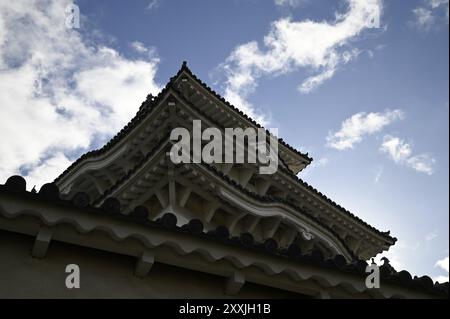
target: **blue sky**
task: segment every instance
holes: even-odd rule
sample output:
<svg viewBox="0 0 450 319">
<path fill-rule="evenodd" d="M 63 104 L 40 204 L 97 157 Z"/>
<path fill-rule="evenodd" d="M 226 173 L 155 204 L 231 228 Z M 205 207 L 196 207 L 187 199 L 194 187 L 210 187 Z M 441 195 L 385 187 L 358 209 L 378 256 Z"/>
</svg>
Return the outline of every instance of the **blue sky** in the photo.
<svg viewBox="0 0 450 319">
<path fill-rule="evenodd" d="M 99 147 L 129 120 L 149 91 L 156 94 L 186 59 L 193 72 L 236 105 L 271 127 L 278 127 L 280 135 L 290 144 L 312 156 L 315 162 L 299 176 L 331 198 L 379 229 L 388 230 L 400 240 L 387 255 L 395 266 L 415 274 L 448 280 L 449 167 L 449 83 L 448 0 L 385 1 L 377 0 L 280 0 L 186 1 L 164 0 L 76 0 L 82 15 L 79 29 L 69 30 L 63 27 L 65 9 L 72 1 L 37 0 L 32 2 L 0 1 L 0 63 L 1 141 L 0 174 L 3 179 L 17 172 L 27 175 L 28 186 L 50 180 L 86 150 Z M 379 13 L 379 25 L 369 25 L 366 14 Z M 25 150 L 18 145 L 28 144 Z"/>
</svg>

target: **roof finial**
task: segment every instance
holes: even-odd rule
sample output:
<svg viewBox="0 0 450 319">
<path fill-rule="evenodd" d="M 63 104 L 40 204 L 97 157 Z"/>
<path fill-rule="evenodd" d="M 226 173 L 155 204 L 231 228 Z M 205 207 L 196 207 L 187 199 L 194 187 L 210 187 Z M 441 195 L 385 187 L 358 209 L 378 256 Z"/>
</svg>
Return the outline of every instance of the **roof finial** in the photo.
<svg viewBox="0 0 450 319">
<path fill-rule="evenodd" d="M 182 64 L 182 68 L 186 68 L 187 66 L 187 61 L 183 61 Z"/>
</svg>

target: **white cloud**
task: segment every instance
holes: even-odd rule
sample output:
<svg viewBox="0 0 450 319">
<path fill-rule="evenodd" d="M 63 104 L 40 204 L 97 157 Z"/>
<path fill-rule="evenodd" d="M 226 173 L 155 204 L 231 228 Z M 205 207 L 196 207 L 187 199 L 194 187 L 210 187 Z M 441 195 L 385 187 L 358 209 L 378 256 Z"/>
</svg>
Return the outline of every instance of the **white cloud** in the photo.
<svg viewBox="0 0 450 319">
<path fill-rule="evenodd" d="M 447 272 L 449 272 L 449 258 L 448 256 L 442 259 L 437 261 L 435 265 L 437 267 L 439 267 Z"/>
<path fill-rule="evenodd" d="M 426 153 L 421 154 L 417 155 L 412 155 L 412 148 L 410 144 L 399 138 L 394 136 L 386 135 L 380 148 L 380 151 L 388 154 L 392 160 L 393 160 L 398 164 L 404 165 L 414 169 L 415 170 L 430 175 L 434 173 L 435 160 L 430 154 Z"/>
<path fill-rule="evenodd" d="M 435 17 L 434 16 L 431 10 L 426 8 L 420 7 L 413 9 L 413 12 L 417 26 L 420 28 L 424 29 L 428 29 L 433 25 Z"/>
<path fill-rule="evenodd" d="M 428 0 L 428 4 L 434 9 L 439 7 L 442 6 L 448 6 L 449 2 L 449 0 Z"/>
<path fill-rule="evenodd" d="M 411 266 L 407 264 L 408 255 L 412 254 L 416 255 L 421 246 L 421 242 L 410 243 L 405 241 L 399 240 L 395 245 L 390 247 L 388 251 L 385 251 L 375 256 L 374 260 L 375 260 L 376 264 L 381 265 L 383 264 L 382 258 L 384 257 L 388 258 L 390 264 L 396 271 L 400 271 L 404 269 L 408 270 Z"/>
<path fill-rule="evenodd" d="M 133 116 L 148 93 L 156 93 L 160 89 L 154 78 L 159 61 L 156 56 L 149 56 L 149 50 L 144 56 L 134 59 L 129 59 L 121 55 L 115 50 L 82 35 L 78 30 L 65 28 L 65 8 L 73 2 L 69 0 L 46 0 L 24 1 L 0 1 L 0 183 L 4 182 L 9 175 L 26 172 L 31 183 L 38 185 L 50 181 L 69 164 L 69 158 L 93 146 L 94 141 L 100 142 L 114 134 Z"/>
<path fill-rule="evenodd" d="M 343 121 L 340 131 L 334 132 L 330 132 L 327 137 L 327 146 L 339 150 L 353 149 L 356 144 L 361 142 L 365 136 L 380 132 L 388 125 L 397 120 L 403 119 L 404 115 L 402 111 L 397 109 L 392 111 L 388 110 L 382 113 L 370 113 L 360 112 Z M 411 145 L 397 137 L 386 135 L 380 148 L 380 151 L 388 154 L 390 158 L 398 164 L 404 165 L 417 171 L 431 175 L 434 171 L 435 161 L 431 154 L 425 153 L 414 155 L 413 154 Z M 383 171 L 377 171 L 375 174 L 375 183 L 378 181 Z"/>
<path fill-rule="evenodd" d="M 390 247 L 390 249 L 389 250 L 379 254 L 375 256 L 374 260 L 376 264 L 380 266 L 385 262 L 381 261 L 382 257 L 386 257 L 389 261 L 389 263 L 395 270 L 399 271 L 403 269 L 404 269 L 404 263 L 400 257 L 402 254 L 402 250 L 410 249 L 411 248 L 407 246 L 400 243 L 398 243 L 394 246 Z M 371 261 L 369 261 L 370 265 Z"/>
<path fill-rule="evenodd" d="M 411 146 L 407 143 L 396 137 L 389 136 L 385 136 L 381 147 L 381 151 L 388 153 L 395 162 L 399 163 L 404 161 L 410 157 L 412 152 Z"/>
<path fill-rule="evenodd" d="M 309 93 L 321 85 L 327 80 L 333 77 L 336 71 L 339 64 L 346 64 L 358 57 L 361 51 L 357 49 L 353 49 L 349 51 L 344 51 L 340 56 L 336 54 L 332 54 L 329 64 L 329 67 L 322 72 L 308 78 L 304 80 L 298 88 L 300 92 L 305 94 Z M 372 56 L 373 58 L 373 51 Z"/>
<path fill-rule="evenodd" d="M 159 6 L 159 2 L 161 1 L 158 0 L 151 0 L 147 6 L 147 10 L 150 10 L 155 9 Z"/>
<path fill-rule="evenodd" d="M 375 175 L 374 178 L 374 183 L 378 183 L 382 175 L 384 170 L 383 167 L 379 167 L 375 170 L 374 175 Z"/>
<path fill-rule="evenodd" d="M 361 142 L 364 136 L 373 134 L 381 131 L 385 127 L 395 121 L 403 118 L 404 114 L 401 110 L 395 109 L 397 110 L 387 110 L 382 113 L 375 112 L 367 113 L 363 112 L 357 113 L 342 122 L 341 129 L 337 132 L 330 132 L 327 138 L 327 146 L 339 150 L 352 149 L 354 145 Z"/>
<path fill-rule="evenodd" d="M 425 236 L 425 240 L 427 241 L 431 241 L 437 238 L 438 236 L 438 231 L 436 230 L 434 231 L 433 231 L 429 233 Z"/>
<path fill-rule="evenodd" d="M 71 164 L 71 161 L 61 152 L 57 152 L 50 157 L 38 163 L 34 164 L 30 167 L 30 172 L 27 176 L 27 183 L 29 187 L 33 187 L 35 185 L 40 185 L 44 181 L 50 181 L 55 178 Z"/>
<path fill-rule="evenodd" d="M 328 165 L 330 161 L 329 157 L 326 155 L 322 157 L 316 160 L 316 159 L 309 165 L 307 170 L 303 171 L 302 172 L 297 174 L 298 177 L 305 178 L 312 175 L 315 171 L 317 168 L 324 167 Z M 301 173 L 301 177 L 300 175 Z"/>
<path fill-rule="evenodd" d="M 417 171 L 425 173 L 429 175 L 433 174 L 434 172 L 434 168 L 436 161 L 432 156 L 433 155 L 426 153 L 428 154 L 422 154 L 410 157 L 407 161 L 407 165 Z"/>
<path fill-rule="evenodd" d="M 278 6 L 285 6 L 296 7 L 306 1 L 304 0 L 274 0 L 275 4 Z"/>
<path fill-rule="evenodd" d="M 314 73 L 299 86 L 299 90 L 303 93 L 307 93 L 334 75 L 339 66 L 348 62 L 357 56 L 350 42 L 356 39 L 365 29 L 377 27 L 382 8 L 381 0 L 347 0 L 348 10 L 344 13 L 336 13 L 335 21 L 314 21 L 310 20 L 294 21 L 290 18 L 283 18 L 272 23 L 269 32 L 264 38 L 264 47 L 260 47 L 256 40 L 237 46 L 224 63 L 220 65 L 220 69 L 224 71 L 227 78 L 225 85 L 225 98 L 251 116 L 257 116 L 254 106 L 246 101 L 247 96 L 256 89 L 260 77 L 266 75 L 274 76 L 289 73 L 303 68 Z"/>
<path fill-rule="evenodd" d="M 329 79 L 333 77 L 335 73 L 335 68 L 330 68 L 319 74 L 309 77 L 299 86 L 299 91 L 302 93 L 308 93 L 318 87 L 324 82 Z"/>
<path fill-rule="evenodd" d="M 137 41 L 135 41 L 131 43 L 131 47 L 139 53 L 147 53 L 149 49 L 141 42 Z"/>
<path fill-rule="evenodd" d="M 321 158 L 317 161 L 317 165 L 320 166 L 324 166 L 328 164 L 329 163 L 329 159 L 327 157 L 323 157 Z"/>
<path fill-rule="evenodd" d="M 449 282 L 449 276 L 444 276 L 440 275 L 442 276 L 437 276 L 433 278 L 433 279 L 435 283 L 436 281 L 440 283 Z"/>
<path fill-rule="evenodd" d="M 447 275 L 441 275 L 434 278 L 434 281 L 437 281 L 441 283 L 444 282 L 448 282 L 449 280 L 449 274 L 448 276 L 449 270 L 449 256 L 437 261 L 435 265 L 435 267 L 438 267 L 447 272 Z"/>
<path fill-rule="evenodd" d="M 445 20 L 448 24 L 449 14 L 449 0 L 424 0 L 422 5 L 412 10 L 414 18 L 412 24 L 422 31 L 428 31 L 437 25 L 440 21 Z"/>
</svg>

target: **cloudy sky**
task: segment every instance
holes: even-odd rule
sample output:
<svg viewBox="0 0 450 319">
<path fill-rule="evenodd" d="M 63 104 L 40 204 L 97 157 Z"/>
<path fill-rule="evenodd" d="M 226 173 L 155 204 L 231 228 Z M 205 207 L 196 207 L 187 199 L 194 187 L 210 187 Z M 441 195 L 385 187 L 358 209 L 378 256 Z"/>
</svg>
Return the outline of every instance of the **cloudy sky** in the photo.
<svg viewBox="0 0 450 319">
<path fill-rule="evenodd" d="M 327 195 L 377 228 L 390 231 L 400 240 L 387 254 L 394 266 L 418 275 L 428 274 L 437 280 L 448 280 L 449 230 L 449 91 L 449 0 L 319 0 L 235 0 L 231 1 L 205 0 L 180 1 L 174 0 L 78 0 L 28 0 L 18 1 L 0 0 L 0 182 L 17 173 L 26 176 L 29 188 L 50 181 L 82 153 L 99 147 L 120 129 L 133 116 L 148 93 L 156 94 L 185 60 L 196 74 L 235 105 L 269 127 L 277 127 L 282 137 L 292 145 L 314 157 L 314 163 L 299 175 Z M 69 17 L 74 2 L 81 11 L 79 29 Z"/>
</svg>

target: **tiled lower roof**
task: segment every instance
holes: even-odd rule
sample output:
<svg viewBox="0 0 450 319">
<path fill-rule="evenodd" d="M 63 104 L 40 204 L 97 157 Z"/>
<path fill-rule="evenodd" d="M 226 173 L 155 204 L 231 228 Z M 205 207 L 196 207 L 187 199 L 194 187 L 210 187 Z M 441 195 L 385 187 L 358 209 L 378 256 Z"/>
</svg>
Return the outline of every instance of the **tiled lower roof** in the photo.
<svg viewBox="0 0 450 319">
<path fill-rule="evenodd" d="M 0 185 L 0 193 L 8 194 L 25 199 L 38 201 L 59 206 L 76 208 L 88 214 L 99 214 L 127 222 L 136 223 L 151 228 L 163 228 L 171 231 L 185 233 L 206 240 L 213 240 L 228 245 L 236 246 L 247 249 L 298 262 L 335 270 L 340 272 L 358 275 L 365 278 L 367 262 L 363 260 L 356 260 L 348 264 L 343 256 L 338 255 L 331 259 L 325 259 L 320 251 L 316 250 L 304 255 L 299 246 L 294 243 L 286 249 L 279 249 L 277 242 L 273 239 L 268 239 L 262 243 L 255 243 L 252 234 L 244 233 L 237 237 L 230 237 L 228 229 L 224 226 L 217 227 L 214 231 L 204 232 L 202 222 L 197 219 L 193 219 L 181 227 L 176 226 L 177 220 L 175 215 L 167 213 L 156 221 L 148 221 L 148 210 L 142 206 L 138 206 L 128 215 L 120 214 L 120 201 L 110 197 L 101 208 L 91 206 L 89 196 L 85 193 L 76 193 L 71 200 L 64 200 L 59 197 L 59 188 L 53 183 L 43 185 L 39 192 L 26 192 L 26 180 L 19 176 L 11 176 L 4 185 Z M 383 281 L 406 288 L 420 291 L 443 297 L 448 297 L 449 289 L 449 283 L 434 283 L 429 276 L 413 277 L 405 270 L 397 272 L 390 265 L 386 263 L 380 267 L 381 277 Z"/>
</svg>

